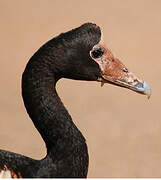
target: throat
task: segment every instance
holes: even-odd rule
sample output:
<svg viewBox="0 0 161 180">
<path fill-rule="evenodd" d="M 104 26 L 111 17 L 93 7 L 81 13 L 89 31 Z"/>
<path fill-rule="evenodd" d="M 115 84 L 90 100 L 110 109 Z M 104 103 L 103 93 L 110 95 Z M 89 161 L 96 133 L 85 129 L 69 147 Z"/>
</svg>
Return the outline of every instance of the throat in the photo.
<svg viewBox="0 0 161 180">
<path fill-rule="evenodd" d="M 81 144 L 85 144 L 85 140 L 83 136 L 73 122 L 71 117 L 61 101 L 56 91 L 55 86 L 58 78 L 53 73 L 48 70 L 36 72 L 32 67 L 29 68 L 27 67 L 23 74 L 22 81 L 22 92 L 24 103 L 28 113 L 34 124 L 37 129 L 41 135 L 46 144 L 47 150 L 49 152 L 62 154 L 64 151 L 72 153 L 72 150 Z"/>
</svg>

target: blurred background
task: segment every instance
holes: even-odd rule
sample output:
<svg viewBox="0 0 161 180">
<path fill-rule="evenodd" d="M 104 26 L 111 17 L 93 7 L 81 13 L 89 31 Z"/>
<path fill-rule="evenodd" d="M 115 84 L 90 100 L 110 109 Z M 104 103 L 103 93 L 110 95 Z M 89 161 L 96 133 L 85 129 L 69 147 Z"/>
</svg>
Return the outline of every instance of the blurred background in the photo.
<svg viewBox="0 0 161 180">
<path fill-rule="evenodd" d="M 146 97 L 126 89 L 106 84 L 102 89 L 99 82 L 85 82 L 62 79 L 58 84 L 57 89 L 62 100 L 72 116 L 75 123 L 85 136 L 88 145 L 90 160 L 88 177 L 161 177 L 161 101 L 160 97 L 161 87 L 160 81 L 161 75 L 161 0 L 119 0 L 86 0 L 82 1 L 68 0 L 26 0 L 0 0 L 0 102 L 0 149 L 12 151 L 26 155 L 36 159 L 40 159 L 44 157 L 46 153 L 45 145 L 36 129 L 34 127 L 24 107 L 21 95 L 21 76 L 26 64 L 28 60 L 39 47 L 47 41 L 62 32 L 65 32 L 86 22 L 94 22 L 102 28 L 104 36 L 104 40 L 106 44 L 119 59 L 133 72 L 138 76 L 148 82 L 152 89 L 152 95 L 149 101 Z"/>
</svg>

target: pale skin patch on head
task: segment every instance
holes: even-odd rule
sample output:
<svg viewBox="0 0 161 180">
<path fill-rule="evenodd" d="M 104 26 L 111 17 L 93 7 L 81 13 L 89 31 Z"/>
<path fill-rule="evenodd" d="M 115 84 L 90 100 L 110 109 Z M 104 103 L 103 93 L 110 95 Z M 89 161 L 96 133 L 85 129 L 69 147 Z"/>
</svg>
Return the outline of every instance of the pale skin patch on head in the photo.
<svg viewBox="0 0 161 180">
<path fill-rule="evenodd" d="M 90 54 L 91 58 L 99 64 L 101 70 L 103 71 L 105 68 L 105 63 L 103 63 L 107 61 L 107 56 L 111 59 L 115 58 L 114 57 L 112 53 L 106 46 L 104 42 L 104 38 L 102 37 L 104 37 L 103 32 L 101 27 L 101 38 L 98 44 L 94 45 L 95 46 L 91 49 Z M 96 58 L 98 59 L 92 57 L 92 51 L 97 50 L 95 49 L 100 49 L 98 48 L 102 49 L 103 53 L 103 54 L 104 55 L 99 58 Z"/>
<path fill-rule="evenodd" d="M 101 76 L 96 80 L 100 82 L 102 87 L 104 83 L 108 83 L 123 87 L 125 87 L 134 91 L 138 92 L 142 94 L 148 95 L 149 98 L 151 93 L 149 85 L 142 80 L 140 79 L 127 69 L 125 65 L 117 58 L 113 55 L 111 51 L 107 48 L 103 40 L 102 31 L 101 33 L 101 37 L 100 42 L 93 47 L 90 52 L 90 57 L 98 64 L 101 71 Z"/>
<path fill-rule="evenodd" d="M 0 178 L 22 178 L 21 174 L 19 173 L 20 172 L 16 173 L 12 170 L 11 170 L 5 165 L 3 169 L 0 169 Z"/>
<path fill-rule="evenodd" d="M 134 83 L 136 79 L 138 82 L 139 80 L 133 73 L 129 72 L 125 65 L 117 58 L 115 57 L 109 48 L 107 48 L 103 40 L 102 30 L 101 32 L 101 38 L 99 43 L 94 46 L 90 52 L 90 55 L 93 60 L 98 64 L 100 68 L 102 73 L 102 77 L 103 77 L 107 80 L 114 82 L 118 80 L 122 80 L 127 83 Z M 98 49 L 102 50 L 102 56 L 101 56 L 97 58 L 93 57 L 92 54 L 95 50 L 99 50 Z"/>
<path fill-rule="evenodd" d="M 90 55 L 93 60 L 98 63 L 101 70 L 104 75 L 105 68 L 107 71 L 107 68 L 110 72 L 110 69 L 112 69 L 112 66 L 110 65 L 114 64 L 115 58 L 111 51 L 107 48 L 103 40 L 102 36 L 101 34 L 101 39 L 99 43 L 94 46 L 90 52 Z M 98 58 L 94 58 L 92 55 L 92 52 L 98 49 L 101 49 L 103 53 L 103 55 L 102 56 Z M 108 68 L 107 67 L 108 65 Z"/>
</svg>

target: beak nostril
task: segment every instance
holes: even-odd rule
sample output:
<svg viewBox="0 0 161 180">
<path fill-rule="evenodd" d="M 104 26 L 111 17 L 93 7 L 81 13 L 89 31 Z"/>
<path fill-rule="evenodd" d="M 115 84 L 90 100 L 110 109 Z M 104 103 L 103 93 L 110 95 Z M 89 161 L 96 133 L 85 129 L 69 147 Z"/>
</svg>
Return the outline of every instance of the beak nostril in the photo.
<svg viewBox="0 0 161 180">
<path fill-rule="evenodd" d="M 129 72 L 127 68 L 123 68 L 123 72 L 128 73 Z"/>
</svg>

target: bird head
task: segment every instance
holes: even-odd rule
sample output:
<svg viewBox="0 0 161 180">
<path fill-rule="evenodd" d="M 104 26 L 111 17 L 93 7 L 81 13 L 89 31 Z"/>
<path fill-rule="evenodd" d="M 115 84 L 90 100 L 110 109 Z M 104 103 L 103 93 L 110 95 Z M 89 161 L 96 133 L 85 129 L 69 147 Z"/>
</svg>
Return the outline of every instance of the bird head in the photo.
<svg viewBox="0 0 161 180">
<path fill-rule="evenodd" d="M 128 69 L 119 59 L 115 57 L 112 53 L 106 46 L 102 39 L 102 33 L 100 27 L 95 24 L 90 23 L 86 23 L 81 26 L 66 33 L 61 34 L 59 37 L 61 40 L 63 52 L 65 61 L 63 61 L 63 66 L 67 69 L 63 71 L 63 77 L 80 80 L 88 80 L 101 82 L 101 87 L 106 83 L 108 83 L 126 88 L 127 88 L 136 92 L 147 95 L 149 99 L 151 92 L 149 85 L 144 81 L 138 78 L 135 74 L 128 70 Z"/>
<path fill-rule="evenodd" d="M 101 75 L 98 79 L 97 81 L 100 81 L 102 86 L 106 83 L 108 83 L 119 86 L 124 87 L 139 93 L 147 95 L 148 98 L 150 98 L 151 93 L 150 86 L 144 81 L 138 78 L 135 74 L 128 70 L 128 69 L 119 59 L 115 57 L 112 53 L 106 46 L 103 42 L 100 42 L 94 46 L 90 52 L 91 59 L 92 59 L 98 64 L 100 69 L 101 69 Z"/>
</svg>

